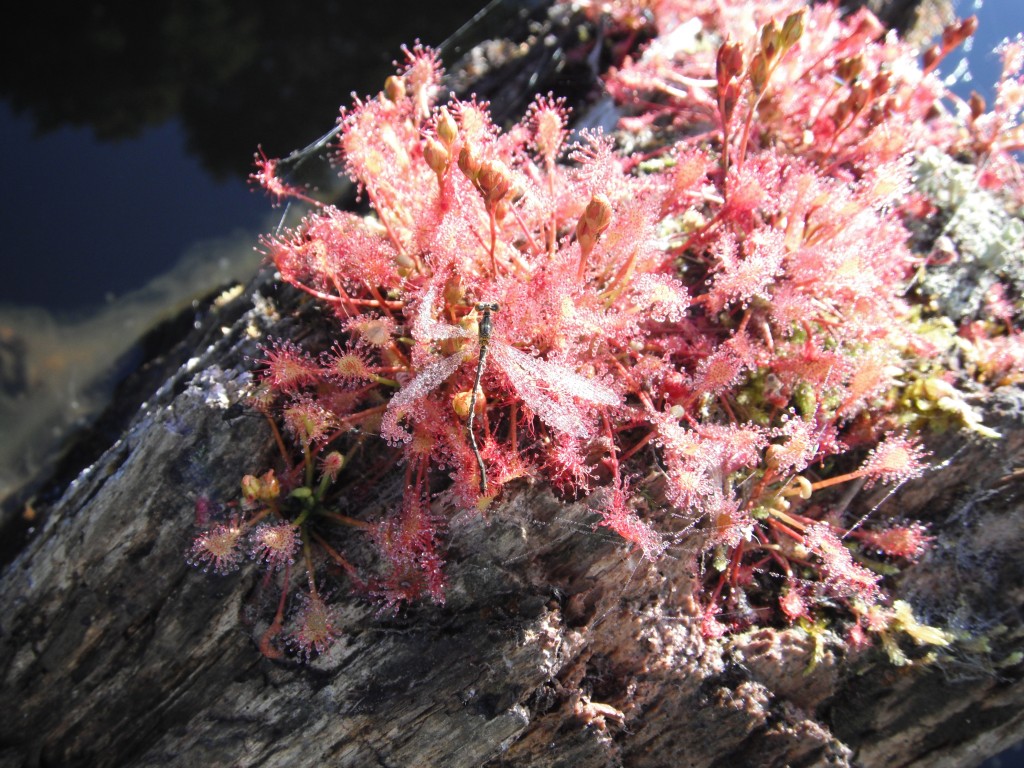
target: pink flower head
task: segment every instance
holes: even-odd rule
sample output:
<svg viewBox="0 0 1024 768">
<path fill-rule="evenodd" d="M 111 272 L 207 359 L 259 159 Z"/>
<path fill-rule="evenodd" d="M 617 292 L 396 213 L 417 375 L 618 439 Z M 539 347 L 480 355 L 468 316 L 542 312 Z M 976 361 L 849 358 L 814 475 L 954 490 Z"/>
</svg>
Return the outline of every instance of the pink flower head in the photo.
<svg viewBox="0 0 1024 768">
<path fill-rule="evenodd" d="M 886 555 L 903 558 L 912 561 L 918 560 L 924 553 L 933 537 L 927 536 L 925 527 L 918 522 L 903 526 L 896 526 L 877 531 L 862 530 L 858 532 L 858 538 Z"/>
<path fill-rule="evenodd" d="M 187 559 L 187 563 L 200 568 L 205 572 L 212 571 L 219 574 L 225 574 L 238 569 L 242 556 L 238 546 L 242 531 L 237 525 L 222 525 L 214 527 L 199 535 L 194 541 Z"/>
<path fill-rule="evenodd" d="M 252 558 L 264 563 L 272 570 L 280 570 L 286 566 L 294 563 L 296 554 L 301 542 L 300 537 L 295 527 L 287 523 L 274 524 L 270 523 L 263 523 L 254 530 L 250 537 L 250 554 Z"/>
<path fill-rule="evenodd" d="M 303 605 L 299 613 L 295 630 L 290 634 L 287 642 L 304 660 L 309 661 L 312 657 L 326 652 L 342 634 L 337 608 L 327 604 L 319 594 L 314 592 L 303 598 Z"/>
<path fill-rule="evenodd" d="M 262 348 L 265 357 L 261 361 L 263 368 L 261 373 L 262 379 L 279 392 L 291 392 L 313 383 L 317 380 L 321 372 L 320 366 L 303 350 L 295 344 L 286 340 L 279 339 L 271 341 L 270 345 Z"/>
<path fill-rule="evenodd" d="M 875 447 L 869 454 L 861 471 L 868 477 L 867 488 L 877 481 L 886 482 L 903 482 L 921 475 L 928 465 L 925 460 L 928 454 L 916 441 L 905 434 L 901 433 L 889 436 Z"/>
</svg>

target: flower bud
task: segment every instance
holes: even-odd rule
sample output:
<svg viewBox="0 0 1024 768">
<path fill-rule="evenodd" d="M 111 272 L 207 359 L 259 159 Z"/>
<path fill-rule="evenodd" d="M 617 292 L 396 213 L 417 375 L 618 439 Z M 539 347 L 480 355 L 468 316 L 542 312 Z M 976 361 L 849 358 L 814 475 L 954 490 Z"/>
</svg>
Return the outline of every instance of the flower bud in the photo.
<svg viewBox="0 0 1024 768">
<path fill-rule="evenodd" d="M 734 111 L 739 98 L 740 87 L 737 81 L 733 80 L 728 83 L 724 89 L 719 91 L 719 104 L 722 117 L 723 123 L 728 124 Z"/>
<path fill-rule="evenodd" d="M 260 481 L 255 475 L 247 474 L 241 479 L 241 490 L 243 497 L 250 501 L 254 500 L 258 497 L 260 490 Z"/>
<path fill-rule="evenodd" d="M 465 291 L 461 276 L 456 272 L 446 281 L 443 292 L 444 299 L 447 306 L 451 307 L 463 303 Z"/>
<path fill-rule="evenodd" d="M 877 39 L 886 33 L 886 28 L 878 18 L 873 14 L 869 12 L 863 12 L 859 20 L 858 25 L 854 33 L 855 36 L 865 38 L 870 41 Z"/>
<path fill-rule="evenodd" d="M 750 77 L 751 83 L 756 93 L 762 93 L 767 84 L 769 73 L 769 63 L 768 59 L 764 53 L 758 53 L 752 60 L 750 68 Z"/>
<path fill-rule="evenodd" d="M 471 392 L 467 391 L 461 391 L 455 394 L 452 400 L 452 406 L 453 410 L 460 420 L 464 420 L 468 419 L 470 408 L 470 402 L 472 397 Z"/>
<path fill-rule="evenodd" d="M 475 183 L 480 172 L 480 161 L 475 151 L 468 145 L 464 145 L 459 153 L 458 162 L 458 166 L 465 176 L 471 181 Z"/>
<path fill-rule="evenodd" d="M 859 54 L 855 56 L 842 59 L 838 64 L 836 69 L 836 73 L 839 78 L 847 84 L 852 83 L 863 70 L 864 62 L 863 54 Z"/>
<path fill-rule="evenodd" d="M 843 125 L 849 116 L 850 112 L 850 108 L 849 99 L 846 99 L 838 104 L 834 112 L 833 119 L 837 127 Z"/>
<path fill-rule="evenodd" d="M 787 50 L 799 40 L 803 33 L 805 25 L 806 14 L 806 10 L 802 10 L 789 15 L 784 21 L 781 35 L 782 47 Z"/>
<path fill-rule="evenodd" d="M 280 494 L 280 485 L 273 470 L 268 470 L 264 475 L 257 477 L 253 475 L 246 475 L 242 478 L 241 487 L 243 496 L 250 501 L 267 501 L 277 498 Z"/>
<path fill-rule="evenodd" d="M 978 23 L 976 15 L 965 19 L 959 20 L 945 27 L 942 34 L 942 46 L 944 51 L 949 51 L 962 43 L 976 32 Z"/>
<path fill-rule="evenodd" d="M 260 478 L 263 485 L 265 499 L 270 499 L 277 498 L 281 492 L 280 484 L 273 470 L 269 470 Z"/>
<path fill-rule="evenodd" d="M 882 71 L 876 74 L 871 82 L 870 89 L 873 98 L 888 92 L 892 86 L 892 78 L 891 73 Z"/>
<path fill-rule="evenodd" d="M 492 206 L 503 198 L 509 191 L 511 187 L 511 175 L 506 165 L 499 160 L 487 160 L 481 165 L 477 179 L 477 184 L 488 206 Z"/>
<path fill-rule="evenodd" d="M 767 60 L 771 61 L 775 58 L 781 47 L 781 31 L 776 21 L 773 19 L 767 23 L 761 28 L 760 37 L 761 52 Z"/>
<path fill-rule="evenodd" d="M 408 274 L 412 272 L 416 269 L 417 265 L 416 261 L 409 255 L 401 251 L 396 251 L 394 254 L 393 259 L 401 274 Z"/>
<path fill-rule="evenodd" d="M 611 203 L 606 195 L 598 193 L 592 197 L 578 223 L 576 233 L 582 249 L 589 254 L 601 233 L 605 231 L 610 224 L 612 213 Z"/>
<path fill-rule="evenodd" d="M 392 75 L 385 80 L 384 91 L 384 95 L 389 101 L 396 102 L 405 97 L 406 91 L 404 80 L 400 76 Z"/>
<path fill-rule="evenodd" d="M 458 126 L 455 120 L 446 107 L 441 107 L 437 122 L 437 135 L 441 142 L 449 149 L 458 136 Z"/>
<path fill-rule="evenodd" d="M 866 105 L 870 96 L 870 91 L 867 85 L 858 82 L 852 86 L 849 98 L 850 105 L 852 113 L 859 113 Z"/>
<path fill-rule="evenodd" d="M 719 88 L 724 89 L 727 83 L 740 74 L 744 66 L 742 48 L 739 43 L 727 41 L 720 46 L 716 56 L 716 76 Z"/>
<path fill-rule="evenodd" d="M 452 406 L 454 411 L 459 418 L 463 420 L 467 420 L 469 416 L 472 399 L 472 390 L 465 390 L 455 394 L 452 400 Z M 486 399 L 482 391 L 478 390 L 475 405 L 476 416 L 482 415 L 486 403 Z"/>
<path fill-rule="evenodd" d="M 924 70 L 930 70 L 937 63 L 940 58 L 940 49 L 936 44 L 926 49 L 922 56 Z"/>
<path fill-rule="evenodd" d="M 612 214 L 611 204 L 606 195 L 600 193 L 593 195 L 584 212 L 577 223 L 576 234 L 581 253 L 578 271 L 578 276 L 582 278 L 585 272 L 588 259 L 596 244 L 599 237 L 609 226 Z"/>
<path fill-rule="evenodd" d="M 972 120 L 975 120 L 983 115 L 986 110 L 986 103 L 984 98 L 975 91 L 972 91 L 968 102 Z"/>
<path fill-rule="evenodd" d="M 449 165 L 450 157 L 448 151 L 442 143 L 432 138 L 428 138 L 423 149 L 423 153 L 424 159 L 429 167 L 434 171 L 438 178 L 440 184 Z"/>
</svg>

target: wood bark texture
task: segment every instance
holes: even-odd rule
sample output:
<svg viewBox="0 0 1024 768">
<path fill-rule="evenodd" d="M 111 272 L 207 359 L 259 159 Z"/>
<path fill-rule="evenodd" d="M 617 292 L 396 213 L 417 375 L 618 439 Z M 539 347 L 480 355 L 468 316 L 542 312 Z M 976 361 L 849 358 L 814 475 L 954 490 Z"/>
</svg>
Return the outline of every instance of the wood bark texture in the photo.
<svg viewBox="0 0 1024 768">
<path fill-rule="evenodd" d="M 1023 667 L 1011 654 L 1021 639 L 1024 428 L 1024 402 L 1018 389 L 998 390 L 985 404 L 986 422 L 1005 435 L 999 442 L 950 433 L 933 442 L 938 468 L 882 503 L 930 523 L 937 541 L 923 561 L 897 578 L 896 592 L 932 622 L 964 630 L 963 638 L 935 664 L 894 667 L 879 650 L 852 651 L 835 640 L 812 669 L 813 641 L 799 629 L 764 629 L 710 642 L 703 639 L 695 596 L 696 540 L 683 540 L 656 564 L 642 563 L 619 540 L 594 530 L 587 504 L 561 502 L 546 489 L 524 484 L 508 491 L 486 517 L 465 513 L 450 525 L 447 603 L 414 607 L 397 618 L 381 618 L 361 599 L 339 595 L 347 632 L 328 654 L 307 665 L 267 660 L 256 647 L 265 625 L 253 624 L 260 577 L 251 566 L 229 576 L 208 576 L 186 565 L 197 495 L 230 500 L 242 473 L 263 470 L 274 458 L 266 421 L 236 404 L 257 351 L 255 338 L 290 332 L 268 296 L 273 290 L 265 276 L 246 296 L 211 311 L 202 328 L 178 348 L 180 366 L 138 411 L 122 437 L 68 487 L 6 570 L 0 583 L 0 766 L 675 766 L 764 765 L 960 766 L 973 764 L 1024 736 Z M 882 499 L 878 493 L 857 499 L 866 512 Z"/>
</svg>

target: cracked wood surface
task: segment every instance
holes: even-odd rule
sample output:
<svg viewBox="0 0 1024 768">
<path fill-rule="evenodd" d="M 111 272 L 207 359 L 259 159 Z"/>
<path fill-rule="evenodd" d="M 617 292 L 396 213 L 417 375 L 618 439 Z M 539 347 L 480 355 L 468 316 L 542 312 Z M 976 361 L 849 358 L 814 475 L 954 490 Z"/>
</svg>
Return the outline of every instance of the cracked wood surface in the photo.
<svg viewBox="0 0 1024 768">
<path fill-rule="evenodd" d="M 998 390 L 986 404 L 987 422 L 1006 436 L 997 443 L 949 433 L 932 447 L 946 464 L 885 502 L 932 524 L 937 541 L 922 563 L 900 575 L 896 589 L 930 620 L 972 630 L 940 664 L 895 668 L 877 650 L 856 652 L 830 643 L 823 660 L 809 672 L 813 644 L 801 630 L 759 630 L 718 641 L 704 641 L 693 593 L 696 564 L 685 541 L 656 564 L 641 563 L 617 539 L 593 529 L 594 516 L 584 503 L 562 503 L 543 488 L 525 484 L 509 491 L 487 516 L 460 514 L 450 526 L 447 604 L 416 606 L 398 618 L 381 619 L 360 599 L 340 596 L 347 632 L 328 654 L 305 666 L 261 658 L 249 607 L 259 578 L 252 565 L 226 577 L 204 575 L 186 565 L 197 493 L 231 499 L 242 473 L 262 469 L 273 456 L 268 426 L 237 403 L 256 344 L 276 322 L 266 300 L 243 299 L 210 317 L 185 362 L 143 406 L 121 439 L 67 489 L 0 581 L 0 704 L 8 714 L 0 725 L 0 766 L 289 766 L 318 765 L 463 766 L 968 765 L 1020 739 L 1024 731 L 1020 663 L 999 667 L 1021 643 L 1021 477 L 1024 410 L 1019 390 Z M 223 333 L 224 313 L 236 318 Z"/>
</svg>

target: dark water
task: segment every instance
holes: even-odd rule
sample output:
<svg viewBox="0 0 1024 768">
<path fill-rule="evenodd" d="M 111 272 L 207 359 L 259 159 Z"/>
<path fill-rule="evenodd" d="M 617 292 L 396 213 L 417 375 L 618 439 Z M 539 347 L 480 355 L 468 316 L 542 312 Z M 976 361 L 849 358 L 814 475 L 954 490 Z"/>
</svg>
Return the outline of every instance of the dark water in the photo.
<svg viewBox="0 0 1024 768">
<path fill-rule="evenodd" d="M 421 4 L 389 1 L 385 13 L 380 6 L 347 2 L 301 3 L 134 2 L 108 0 L 67 4 L 59 25 L 49 24 L 50 7 L 40 3 L 24 12 L 40 14 L 11 35 L 0 77 L 0 171 L 8 184 L 0 219 L 5 280 L 0 281 L 0 305 L 41 306 L 65 316 L 96 307 L 141 286 L 172 267 L 194 242 L 225 236 L 240 228 L 255 232 L 263 228 L 270 206 L 245 183 L 258 144 L 275 156 L 303 146 L 330 128 L 350 93 L 376 91 L 404 44 L 418 37 L 438 45 L 482 6 L 485 0 L 432 4 L 428 15 Z"/>
</svg>

